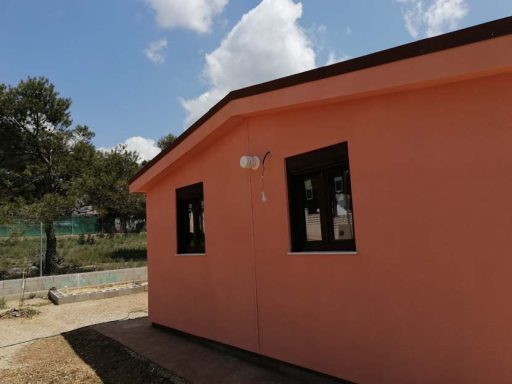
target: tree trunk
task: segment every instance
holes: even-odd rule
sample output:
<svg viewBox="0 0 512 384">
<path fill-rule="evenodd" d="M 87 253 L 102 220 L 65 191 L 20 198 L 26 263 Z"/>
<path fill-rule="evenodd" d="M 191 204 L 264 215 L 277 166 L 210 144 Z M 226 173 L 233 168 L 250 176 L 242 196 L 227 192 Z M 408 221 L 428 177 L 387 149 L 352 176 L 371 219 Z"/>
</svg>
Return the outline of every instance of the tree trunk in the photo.
<svg viewBox="0 0 512 384">
<path fill-rule="evenodd" d="M 57 270 L 60 260 L 57 254 L 57 240 L 55 235 L 54 226 L 52 221 L 47 221 L 49 222 L 45 222 L 46 244 L 45 262 L 44 269 L 44 274 L 47 275 L 56 274 Z"/>
<path fill-rule="evenodd" d="M 127 232 L 127 222 L 126 218 L 122 217 L 119 218 L 120 222 L 120 232 L 124 234 L 128 233 Z"/>
</svg>

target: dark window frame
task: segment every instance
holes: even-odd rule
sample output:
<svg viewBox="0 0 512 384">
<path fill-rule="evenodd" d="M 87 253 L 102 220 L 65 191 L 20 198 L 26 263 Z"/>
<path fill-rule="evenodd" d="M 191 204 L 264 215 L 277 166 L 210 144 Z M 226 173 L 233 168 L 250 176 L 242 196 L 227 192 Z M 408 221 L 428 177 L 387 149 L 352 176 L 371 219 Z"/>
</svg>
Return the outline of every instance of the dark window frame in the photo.
<svg viewBox="0 0 512 384">
<path fill-rule="evenodd" d="M 350 179 L 350 171 L 347 142 L 344 142 L 309 152 L 293 156 L 286 159 L 286 170 L 287 174 L 291 247 L 291 252 L 356 252 L 356 246 L 353 203 Z M 353 234 L 353 239 L 335 239 L 333 229 L 334 217 L 333 192 L 334 188 L 330 188 L 330 179 L 341 171 L 343 175 L 346 171 L 346 176 L 344 185 L 350 197 L 351 219 Z M 322 239 L 317 241 L 307 241 L 306 222 L 304 213 L 306 194 L 304 190 L 304 179 L 309 177 L 315 179 L 319 195 L 320 223 Z"/>
<path fill-rule="evenodd" d="M 176 222 L 177 244 L 177 254 L 205 254 L 205 248 L 204 213 L 204 200 L 203 183 L 202 182 L 176 189 Z M 190 244 L 190 225 L 189 206 L 192 206 L 193 233 L 192 244 Z"/>
</svg>

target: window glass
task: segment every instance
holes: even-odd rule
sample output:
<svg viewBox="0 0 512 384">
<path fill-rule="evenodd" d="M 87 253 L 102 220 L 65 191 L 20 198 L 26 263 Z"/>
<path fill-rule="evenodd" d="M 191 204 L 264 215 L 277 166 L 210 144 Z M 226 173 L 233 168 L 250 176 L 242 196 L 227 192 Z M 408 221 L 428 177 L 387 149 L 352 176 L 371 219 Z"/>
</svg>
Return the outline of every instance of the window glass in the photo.
<svg viewBox="0 0 512 384">
<path fill-rule="evenodd" d="M 201 182 L 193 185 L 181 188 L 176 190 L 176 197 L 177 249 L 178 253 L 205 253 L 204 210 L 203 187 Z"/>
<path fill-rule="evenodd" d="M 304 209 L 304 219 L 306 231 L 306 241 L 318 241 L 322 240 L 321 226 L 318 184 L 318 176 L 316 175 L 305 177 L 303 182 L 304 186 L 304 199 L 303 203 Z"/>
<path fill-rule="evenodd" d="M 348 156 L 348 145 L 347 142 L 286 158 L 286 163 L 288 179 L 289 204 L 292 251 L 355 251 L 354 217 Z"/>
<path fill-rule="evenodd" d="M 201 198 L 199 205 L 200 211 L 199 209 L 198 222 L 198 230 L 199 234 L 198 239 L 199 244 L 198 245 L 199 248 L 204 249 L 205 247 L 204 223 L 204 202 Z"/>
<path fill-rule="evenodd" d="M 352 206 L 351 201 L 351 196 L 348 188 L 349 184 L 349 171 L 339 168 L 332 172 L 329 176 L 330 191 L 333 222 L 333 236 L 334 240 L 345 240 L 354 239 Z"/>
<path fill-rule="evenodd" d="M 190 247 L 194 247 L 195 246 L 194 241 L 194 220 L 193 209 L 193 205 L 191 202 L 187 204 L 188 220 L 187 219 L 188 224 L 187 237 L 187 242 Z"/>
</svg>

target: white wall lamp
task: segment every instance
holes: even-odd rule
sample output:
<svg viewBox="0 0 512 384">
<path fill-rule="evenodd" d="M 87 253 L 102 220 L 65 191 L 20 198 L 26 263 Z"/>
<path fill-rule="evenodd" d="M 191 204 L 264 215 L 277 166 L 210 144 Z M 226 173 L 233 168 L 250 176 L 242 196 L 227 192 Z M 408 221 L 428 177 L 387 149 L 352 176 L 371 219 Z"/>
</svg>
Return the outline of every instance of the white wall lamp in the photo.
<svg viewBox="0 0 512 384">
<path fill-rule="evenodd" d="M 251 169 L 256 170 L 260 167 L 260 162 L 261 164 L 260 158 L 257 156 L 253 156 L 245 155 L 240 158 L 240 164 L 241 168 L 247 169 Z"/>
<path fill-rule="evenodd" d="M 258 170 L 262 164 L 261 179 L 261 201 L 266 204 L 267 198 L 265 191 L 264 174 L 265 176 L 265 162 L 270 154 L 270 151 L 267 151 L 262 162 L 258 156 L 243 155 L 240 159 L 240 164 L 241 168 L 246 169 Z"/>
</svg>

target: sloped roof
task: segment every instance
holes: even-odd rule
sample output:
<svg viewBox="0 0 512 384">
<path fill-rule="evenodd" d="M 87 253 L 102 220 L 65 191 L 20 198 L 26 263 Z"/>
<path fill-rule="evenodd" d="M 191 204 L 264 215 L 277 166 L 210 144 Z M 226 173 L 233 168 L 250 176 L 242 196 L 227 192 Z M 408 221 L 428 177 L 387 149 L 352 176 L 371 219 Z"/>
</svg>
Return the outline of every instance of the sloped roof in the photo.
<svg viewBox="0 0 512 384">
<path fill-rule="evenodd" d="M 363 56 L 296 74 L 232 91 L 228 94 L 185 131 L 169 146 L 139 170 L 130 180 L 130 185 L 149 170 L 163 158 L 174 150 L 194 132 L 199 129 L 210 119 L 232 101 L 306 83 L 312 82 L 337 76 L 406 59 L 412 58 L 483 41 L 507 35 L 512 34 L 512 16 L 441 35 L 417 41 Z"/>
</svg>

